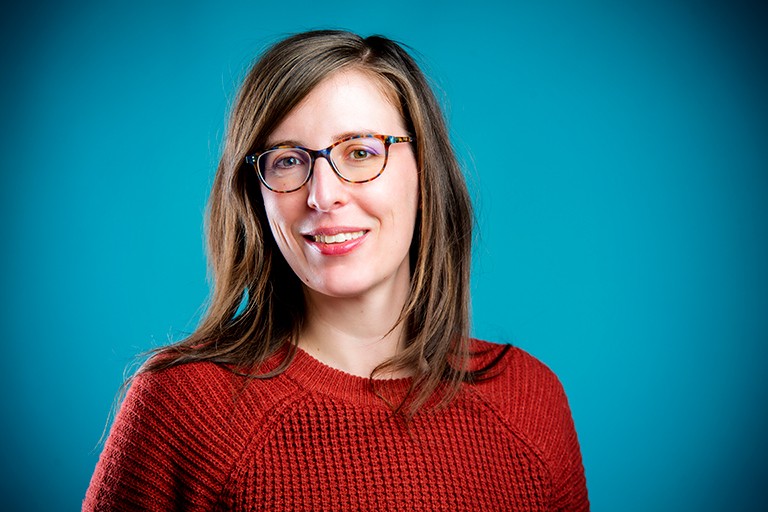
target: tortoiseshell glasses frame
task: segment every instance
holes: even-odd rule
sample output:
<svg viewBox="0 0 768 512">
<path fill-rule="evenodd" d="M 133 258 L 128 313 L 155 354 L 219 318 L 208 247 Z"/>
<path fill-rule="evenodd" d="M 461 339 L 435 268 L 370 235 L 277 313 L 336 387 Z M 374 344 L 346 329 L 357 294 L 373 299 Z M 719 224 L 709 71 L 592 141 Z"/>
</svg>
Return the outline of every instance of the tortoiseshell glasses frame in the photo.
<svg viewBox="0 0 768 512">
<path fill-rule="evenodd" d="M 335 173 L 341 180 L 351 183 L 367 183 L 379 177 L 383 172 L 387 164 L 390 145 L 414 141 L 413 137 L 372 134 L 361 134 L 343 138 L 324 149 L 316 150 L 298 146 L 278 145 L 246 157 L 245 162 L 254 166 L 261 182 L 270 190 L 277 193 L 289 193 L 300 189 L 308 182 L 313 173 L 315 161 L 319 158 L 325 158 Z"/>
</svg>

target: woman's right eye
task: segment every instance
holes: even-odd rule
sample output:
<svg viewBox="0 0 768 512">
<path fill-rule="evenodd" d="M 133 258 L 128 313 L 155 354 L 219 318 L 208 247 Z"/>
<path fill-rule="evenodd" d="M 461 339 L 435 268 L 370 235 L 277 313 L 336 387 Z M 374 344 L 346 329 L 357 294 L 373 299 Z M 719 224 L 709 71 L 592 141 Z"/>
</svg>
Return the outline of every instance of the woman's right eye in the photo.
<svg viewBox="0 0 768 512">
<path fill-rule="evenodd" d="M 302 165 L 302 161 L 297 157 L 292 155 L 288 156 L 279 157 L 273 164 L 273 166 L 279 169 L 290 169 L 294 167 Z"/>
<path fill-rule="evenodd" d="M 276 151 L 268 155 L 265 166 L 267 171 L 283 173 L 293 171 L 304 168 L 308 160 L 308 157 L 296 151 Z"/>
</svg>

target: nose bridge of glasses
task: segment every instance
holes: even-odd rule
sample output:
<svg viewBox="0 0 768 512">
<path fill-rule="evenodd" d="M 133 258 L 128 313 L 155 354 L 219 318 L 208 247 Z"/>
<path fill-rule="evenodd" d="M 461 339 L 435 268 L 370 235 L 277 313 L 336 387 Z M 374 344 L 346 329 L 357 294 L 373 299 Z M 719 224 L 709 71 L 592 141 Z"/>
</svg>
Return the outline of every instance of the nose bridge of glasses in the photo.
<svg viewBox="0 0 768 512">
<path fill-rule="evenodd" d="M 307 200 L 310 207 L 322 211 L 327 211 L 346 203 L 348 195 L 345 179 L 341 176 L 331 158 L 329 149 L 311 152 L 312 168 L 305 184 L 307 191 Z M 322 159 L 326 161 L 322 164 L 318 161 Z"/>
<path fill-rule="evenodd" d="M 333 146 L 324 149 L 311 151 L 309 152 L 311 157 L 312 165 L 312 172 L 314 175 L 314 170 L 320 158 L 325 159 L 328 165 L 339 178 L 341 178 L 339 171 L 337 168 L 335 163 L 332 158 L 331 153 Z"/>
</svg>

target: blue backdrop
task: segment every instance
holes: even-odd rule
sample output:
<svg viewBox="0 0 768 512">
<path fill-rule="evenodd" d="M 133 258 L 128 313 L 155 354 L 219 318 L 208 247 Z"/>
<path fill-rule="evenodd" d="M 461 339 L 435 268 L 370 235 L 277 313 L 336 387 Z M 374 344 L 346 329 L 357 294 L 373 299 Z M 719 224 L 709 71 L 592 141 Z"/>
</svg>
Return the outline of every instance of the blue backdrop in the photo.
<svg viewBox="0 0 768 512">
<path fill-rule="evenodd" d="M 264 46 L 289 33 L 314 28 L 346 28 L 365 34 L 382 33 L 414 47 L 445 103 L 456 146 L 466 164 L 479 216 L 473 287 L 474 333 L 480 337 L 517 344 L 552 366 L 567 388 L 581 442 L 594 511 L 747 510 L 762 502 L 768 426 L 765 361 L 768 338 L 768 82 L 765 9 L 741 3 L 672 1 L 490 2 L 455 9 L 444 2 L 334 3 L 206 2 L 37 2 L 22 10 L 6 8 L 0 26 L 3 68 L 0 129 L 4 285 L 2 289 L 2 502 L 15 510 L 77 510 L 98 457 L 98 440 L 126 366 L 141 352 L 192 331 L 208 293 L 201 224 L 229 103 L 246 67 Z"/>
</svg>

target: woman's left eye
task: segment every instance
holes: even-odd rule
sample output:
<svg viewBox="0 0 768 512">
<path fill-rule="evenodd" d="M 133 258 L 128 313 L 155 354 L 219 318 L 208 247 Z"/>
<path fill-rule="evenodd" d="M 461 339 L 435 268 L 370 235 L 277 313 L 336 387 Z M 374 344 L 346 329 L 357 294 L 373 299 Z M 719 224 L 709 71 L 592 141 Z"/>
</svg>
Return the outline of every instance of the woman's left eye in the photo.
<svg viewBox="0 0 768 512">
<path fill-rule="evenodd" d="M 365 149 L 357 148 L 359 149 L 353 149 L 350 153 L 350 157 L 355 160 L 360 160 L 365 159 L 371 156 L 372 154 L 369 150 Z"/>
</svg>

